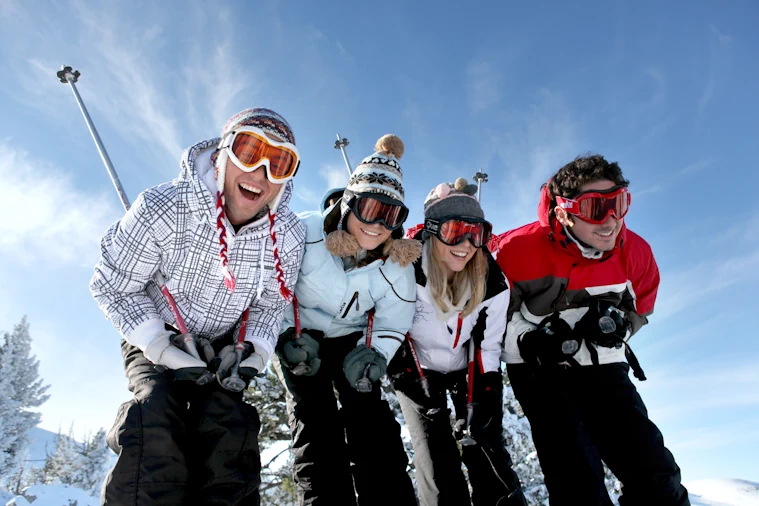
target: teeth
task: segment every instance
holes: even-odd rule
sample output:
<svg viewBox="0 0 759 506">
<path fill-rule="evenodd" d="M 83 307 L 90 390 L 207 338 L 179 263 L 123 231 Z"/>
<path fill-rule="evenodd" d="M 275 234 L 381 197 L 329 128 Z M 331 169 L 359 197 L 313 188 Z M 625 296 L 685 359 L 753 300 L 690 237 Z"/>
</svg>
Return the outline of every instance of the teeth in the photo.
<svg viewBox="0 0 759 506">
<path fill-rule="evenodd" d="M 463 258 L 467 256 L 467 253 L 457 252 L 455 251 L 451 251 L 451 253 L 455 256 L 462 258 Z"/>
<path fill-rule="evenodd" d="M 258 194 L 260 194 L 262 190 L 258 188 L 253 187 L 244 183 L 239 183 L 239 186 L 248 191 Z"/>
<path fill-rule="evenodd" d="M 598 232 L 598 235 L 600 235 L 604 237 L 608 237 L 612 235 L 613 231 L 614 230 L 611 230 L 607 232 Z"/>
<path fill-rule="evenodd" d="M 362 228 L 361 230 L 366 234 L 373 237 L 379 236 L 381 234 L 377 233 L 368 231 Z"/>
</svg>

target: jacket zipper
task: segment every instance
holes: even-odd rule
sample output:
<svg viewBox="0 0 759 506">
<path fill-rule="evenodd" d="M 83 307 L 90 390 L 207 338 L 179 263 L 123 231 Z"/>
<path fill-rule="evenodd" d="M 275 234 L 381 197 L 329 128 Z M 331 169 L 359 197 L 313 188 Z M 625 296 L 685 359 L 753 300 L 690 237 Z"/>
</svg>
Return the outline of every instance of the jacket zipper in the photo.
<svg viewBox="0 0 759 506">
<path fill-rule="evenodd" d="M 357 301 L 359 293 L 356 291 L 350 301 L 343 314 L 342 313 L 342 318 L 346 317 L 348 312 L 351 308 L 355 300 L 356 304 L 356 309 L 358 312 L 359 308 L 358 301 Z"/>
</svg>

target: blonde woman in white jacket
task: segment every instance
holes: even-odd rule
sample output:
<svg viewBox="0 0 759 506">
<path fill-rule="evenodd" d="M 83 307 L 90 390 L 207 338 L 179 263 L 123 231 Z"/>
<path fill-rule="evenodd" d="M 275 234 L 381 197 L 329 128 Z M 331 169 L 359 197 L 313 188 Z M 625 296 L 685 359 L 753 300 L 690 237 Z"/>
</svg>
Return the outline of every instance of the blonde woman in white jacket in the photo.
<svg viewBox="0 0 759 506">
<path fill-rule="evenodd" d="M 511 460 L 503 444 L 502 429 L 502 377 L 500 359 L 510 293 L 508 282 L 486 248 L 491 229 L 476 198 L 476 186 L 459 177 L 454 184 L 442 183 L 431 191 L 424 203 L 425 224 L 414 236 L 423 240 L 422 257 L 414 263 L 417 288 L 417 299 L 414 321 L 407 340 L 390 366 L 390 373 L 414 445 L 416 476 L 421 505 L 526 505 L 518 479 L 511 467 Z M 455 432 L 451 426 L 447 397 L 448 392 L 452 399 L 457 420 Z M 462 461 L 467 467 L 472 494 L 462 472 Z"/>
</svg>

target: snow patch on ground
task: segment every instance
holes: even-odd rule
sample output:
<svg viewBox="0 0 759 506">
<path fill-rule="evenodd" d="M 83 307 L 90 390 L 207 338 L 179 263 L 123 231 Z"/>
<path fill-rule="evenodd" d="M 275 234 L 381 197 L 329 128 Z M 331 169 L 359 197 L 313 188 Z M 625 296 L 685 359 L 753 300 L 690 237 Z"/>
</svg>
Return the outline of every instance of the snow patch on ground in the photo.
<svg viewBox="0 0 759 506">
<path fill-rule="evenodd" d="M 706 479 L 685 483 L 684 485 L 688 490 L 692 506 L 759 506 L 759 483 L 736 479 Z"/>
<path fill-rule="evenodd" d="M 17 496 L 8 502 L 5 506 L 68 506 L 76 504 L 76 506 L 99 506 L 100 502 L 98 498 L 93 497 L 86 492 L 80 489 L 66 485 L 35 485 L 26 489 L 23 496 Z"/>
</svg>

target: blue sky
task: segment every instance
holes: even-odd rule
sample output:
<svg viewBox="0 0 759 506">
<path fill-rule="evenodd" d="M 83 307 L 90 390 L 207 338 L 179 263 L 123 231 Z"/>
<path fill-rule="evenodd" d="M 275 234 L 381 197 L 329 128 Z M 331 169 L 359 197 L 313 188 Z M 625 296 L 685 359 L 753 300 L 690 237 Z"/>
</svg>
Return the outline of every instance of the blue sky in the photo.
<svg viewBox="0 0 759 506">
<path fill-rule="evenodd" d="M 332 148 L 336 131 L 350 139 L 349 156 L 354 164 L 369 154 L 378 136 L 393 131 L 407 142 L 403 165 L 412 222 L 418 222 L 424 197 L 433 186 L 482 169 L 491 176 L 483 191 L 484 210 L 499 232 L 534 220 L 540 184 L 555 170 L 578 154 L 597 151 L 618 162 L 632 183 L 633 206 L 626 222 L 651 243 L 663 276 L 652 322 L 632 342 L 649 380 L 637 385 L 688 481 L 715 476 L 759 480 L 759 349 L 753 317 L 759 271 L 759 208 L 755 196 L 757 162 L 749 145 L 759 137 L 758 5 L 750 0 L 673 2 L 473 2 L 464 9 L 462 2 L 381 2 L 175 2 L 31 2 L 0 0 L 0 268 L 0 329 L 10 329 L 25 313 L 30 319 L 41 374 L 51 386 L 52 397 L 43 407 L 42 427 L 55 431 L 74 422 L 77 433 L 110 426 L 119 403 L 129 398 L 119 356 L 119 338 L 91 298 L 87 287 L 103 230 L 122 215 L 120 205 L 68 87 L 54 77 L 64 62 L 82 71 L 79 88 L 129 196 L 176 176 L 182 148 L 216 135 L 225 119 L 244 107 L 267 106 L 283 114 L 292 124 L 303 161 L 292 206 L 297 211 L 314 209 L 327 187 L 344 184 L 348 176 L 339 153 Z"/>
</svg>

